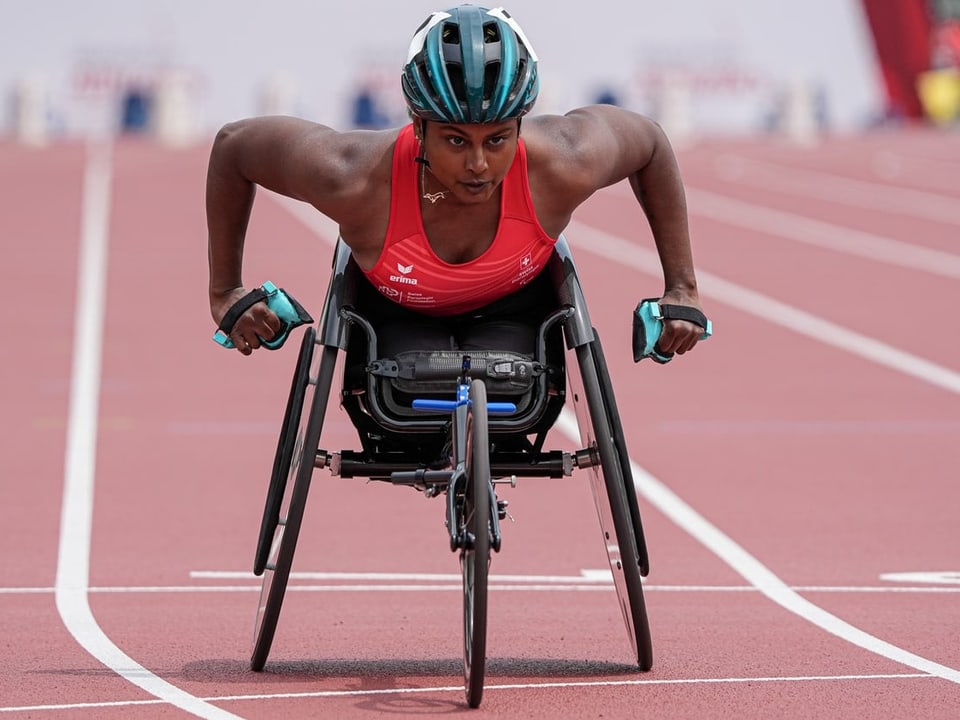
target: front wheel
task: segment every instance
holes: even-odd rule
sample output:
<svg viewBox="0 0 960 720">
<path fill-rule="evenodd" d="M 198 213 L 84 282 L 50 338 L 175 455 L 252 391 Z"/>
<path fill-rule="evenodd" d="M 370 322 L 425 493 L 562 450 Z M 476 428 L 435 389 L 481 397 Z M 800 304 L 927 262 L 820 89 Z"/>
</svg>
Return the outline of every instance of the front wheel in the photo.
<svg viewBox="0 0 960 720">
<path fill-rule="evenodd" d="M 270 558 L 271 545 L 279 522 L 291 464 L 295 451 L 299 428 L 310 378 L 310 370 L 315 345 L 316 333 L 314 327 L 308 327 L 303 336 L 281 428 L 259 534 L 253 571 L 256 576 L 262 575 Z"/>
<path fill-rule="evenodd" d="M 594 499 L 619 603 L 628 635 L 640 670 L 647 671 L 653 666 L 652 640 L 643 592 L 642 577 L 648 566 L 647 553 L 638 511 L 629 460 L 604 360 L 597 338 L 593 343 L 576 348 L 580 374 L 568 373 L 583 446 L 596 456 L 589 473 Z"/>
<path fill-rule="evenodd" d="M 486 389 L 482 380 L 473 380 L 469 390 L 470 405 L 467 412 L 466 457 L 466 482 L 461 519 L 466 540 L 460 556 L 463 584 L 464 649 L 463 661 L 465 690 L 468 705 L 472 708 L 479 707 L 482 698 L 485 672 L 488 581 L 491 546 L 490 518 L 492 487 L 490 473 Z"/>
<path fill-rule="evenodd" d="M 250 664 L 251 670 L 258 671 L 263 669 L 271 648 L 288 581 L 305 508 L 337 357 L 338 347 L 324 346 L 322 351 L 313 355 L 307 386 L 303 395 L 303 407 L 292 448 L 292 458 L 288 465 L 288 478 L 282 489 L 277 519 L 263 568 L 263 577 L 254 630 L 254 643 Z"/>
</svg>

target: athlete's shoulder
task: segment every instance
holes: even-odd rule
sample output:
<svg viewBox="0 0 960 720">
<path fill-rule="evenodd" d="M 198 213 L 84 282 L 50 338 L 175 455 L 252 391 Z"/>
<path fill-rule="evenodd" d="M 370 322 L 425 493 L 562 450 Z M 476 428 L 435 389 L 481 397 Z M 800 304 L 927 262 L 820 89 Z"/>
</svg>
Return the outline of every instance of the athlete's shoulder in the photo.
<svg viewBox="0 0 960 720">
<path fill-rule="evenodd" d="M 599 122 L 591 106 L 573 110 L 563 115 L 547 114 L 524 118 L 520 133 L 527 149 L 528 163 L 535 167 L 554 167 L 560 172 L 566 172 L 570 163 L 579 164 L 587 160 L 596 144 L 596 139 L 605 132 L 603 123 Z"/>
<path fill-rule="evenodd" d="M 524 118 L 521 134 L 528 147 L 553 153 L 560 152 L 574 152 L 589 145 L 591 137 L 608 132 L 610 124 L 608 116 L 610 109 L 606 106 L 584 106 L 570 111 L 562 115 L 554 114 L 545 114 Z"/>
<path fill-rule="evenodd" d="M 333 137 L 318 138 L 317 152 L 334 152 L 340 162 L 356 171 L 365 172 L 382 163 L 385 158 L 391 157 L 401 131 L 400 127 L 382 130 L 349 130 L 335 133 Z"/>
</svg>

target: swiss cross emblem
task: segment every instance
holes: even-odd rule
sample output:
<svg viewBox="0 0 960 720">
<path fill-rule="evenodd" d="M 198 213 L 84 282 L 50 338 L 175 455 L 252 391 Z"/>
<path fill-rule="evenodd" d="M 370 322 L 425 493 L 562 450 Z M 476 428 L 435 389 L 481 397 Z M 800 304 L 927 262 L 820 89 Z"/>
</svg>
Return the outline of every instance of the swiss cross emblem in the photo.
<svg viewBox="0 0 960 720">
<path fill-rule="evenodd" d="M 532 261 L 531 254 L 526 254 L 520 261 L 521 268 L 526 268 L 531 265 Z"/>
</svg>

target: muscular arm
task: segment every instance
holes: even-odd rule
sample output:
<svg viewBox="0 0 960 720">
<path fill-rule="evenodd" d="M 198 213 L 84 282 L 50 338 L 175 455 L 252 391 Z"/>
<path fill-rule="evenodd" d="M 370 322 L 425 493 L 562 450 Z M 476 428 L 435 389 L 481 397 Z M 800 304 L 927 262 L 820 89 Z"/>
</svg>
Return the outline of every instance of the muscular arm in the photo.
<svg viewBox="0 0 960 720">
<path fill-rule="evenodd" d="M 646 216 L 659 254 L 664 276 L 663 302 L 700 308 L 700 304 L 690 242 L 685 193 L 675 155 L 661 127 L 646 117 L 613 106 L 591 106 L 575 110 L 563 117 L 547 121 L 544 128 L 559 151 L 562 167 L 555 167 L 567 180 L 568 203 L 572 210 L 597 190 L 627 179 Z M 702 331 L 695 324 L 672 319 L 667 322 L 659 346 L 663 352 L 685 352 L 695 345 Z"/>
<path fill-rule="evenodd" d="M 290 117 L 264 117 L 240 121 L 223 126 L 215 139 L 209 160 L 206 189 L 210 308 L 214 321 L 218 323 L 232 304 L 246 293 L 242 283 L 242 263 L 245 237 L 257 186 L 310 203 L 337 223 L 350 223 L 361 204 L 354 200 L 370 180 L 370 172 L 390 140 L 385 133 L 339 133 L 321 125 Z M 261 303 L 247 311 L 235 327 L 250 349 L 259 347 L 259 337 L 270 337 L 280 326 L 279 320 Z M 250 352 L 238 342 L 241 352 Z"/>
<path fill-rule="evenodd" d="M 333 218 L 342 213 L 338 201 L 350 179 L 346 166 L 349 149 L 343 135 L 324 126 L 289 117 L 265 117 L 240 121 L 223 126 L 215 139 L 208 166 L 206 201 L 211 294 L 221 294 L 241 285 L 241 262 L 245 235 L 257 185 L 288 196 L 311 203 Z"/>
</svg>

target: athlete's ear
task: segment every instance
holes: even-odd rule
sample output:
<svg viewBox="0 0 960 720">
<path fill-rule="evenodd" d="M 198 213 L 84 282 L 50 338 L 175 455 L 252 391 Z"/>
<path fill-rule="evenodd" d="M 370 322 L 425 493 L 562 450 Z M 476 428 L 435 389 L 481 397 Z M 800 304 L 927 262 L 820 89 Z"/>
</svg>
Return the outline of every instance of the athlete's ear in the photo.
<svg viewBox="0 0 960 720">
<path fill-rule="evenodd" d="M 415 137 L 422 146 L 423 140 L 423 123 L 422 118 L 414 116 L 413 121 L 414 131 Z"/>
</svg>

